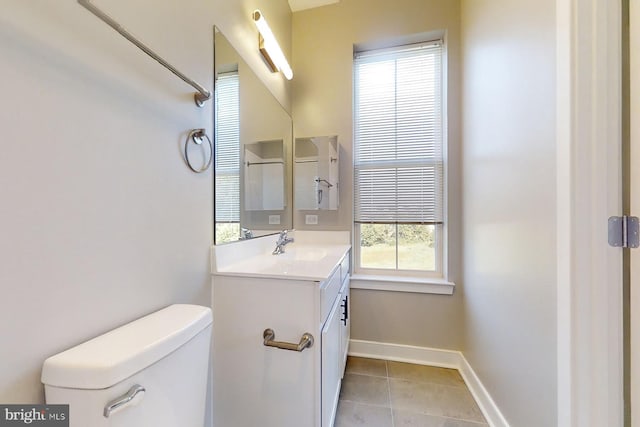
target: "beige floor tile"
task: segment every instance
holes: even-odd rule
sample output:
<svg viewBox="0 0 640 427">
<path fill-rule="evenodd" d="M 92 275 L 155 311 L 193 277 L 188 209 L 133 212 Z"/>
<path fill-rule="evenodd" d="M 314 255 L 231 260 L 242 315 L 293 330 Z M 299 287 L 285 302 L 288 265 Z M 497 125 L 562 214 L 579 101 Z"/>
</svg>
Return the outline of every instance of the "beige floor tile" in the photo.
<svg viewBox="0 0 640 427">
<path fill-rule="evenodd" d="M 386 361 L 384 360 L 365 358 L 349 356 L 347 360 L 346 373 L 368 375 L 386 377 L 387 375 Z"/>
<path fill-rule="evenodd" d="M 390 407 L 388 382 L 387 378 L 378 377 L 355 374 L 345 374 L 342 382 L 342 386 L 340 396 L 340 400 L 345 400 L 372 405 Z"/>
<path fill-rule="evenodd" d="M 376 427 L 393 427 L 392 417 L 390 408 L 360 404 L 355 402 L 344 401 L 340 401 L 339 404 L 334 427 L 353 427 L 357 426 Z"/>
<path fill-rule="evenodd" d="M 391 405 L 394 410 L 402 410 L 410 412 L 453 418 L 470 421 L 485 422 L 482 414 L 470 393 L 466 388 L 448 386 L 423 382 L 416 382 L 390 378 Z"/>
<path fill-rule="evenodd" d="M 458 371 L 454 369 L 449 369 L 430 366 L 420 365 L 405 363 L 389 361 L 387 365 L 388 367 L 388 377 L 402 379 L 413 381 L 428 382 L 437 384 L 462 387 L 466 387 L 464 381 Z"/>
<path fill-rule="evenodd" d="M 479 423 L 468 421 L 459 420 L 451 418 L 440 417 L 429 415 L 393 410 L 394 427 L 488 427 L 488 424 L 484 423 Z"/>
</svg>

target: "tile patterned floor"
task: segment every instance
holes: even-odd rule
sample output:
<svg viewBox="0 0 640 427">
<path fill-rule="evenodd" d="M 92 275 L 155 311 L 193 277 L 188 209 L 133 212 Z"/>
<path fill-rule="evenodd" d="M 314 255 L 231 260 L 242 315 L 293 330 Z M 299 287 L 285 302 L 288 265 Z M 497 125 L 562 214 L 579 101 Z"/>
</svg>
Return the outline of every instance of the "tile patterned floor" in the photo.
<svg viewBox="0 0 640 427">
<path fill-rule="evenodd" d="M 356 426 L 379 427 L 488 427 L 486 421 L 459 373 L 455 370 L 366 358 L 349 357 L 342 385 L 338 410 L 334 427 L 352 427 Z"/>
</svg>

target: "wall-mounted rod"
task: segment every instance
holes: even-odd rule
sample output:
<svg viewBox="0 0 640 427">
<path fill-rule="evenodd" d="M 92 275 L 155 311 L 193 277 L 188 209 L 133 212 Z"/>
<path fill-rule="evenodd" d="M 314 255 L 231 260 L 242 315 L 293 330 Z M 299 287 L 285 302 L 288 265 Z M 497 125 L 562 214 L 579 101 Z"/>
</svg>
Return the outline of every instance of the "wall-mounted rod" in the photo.
<svg viewBox="0 0 640 427">
<path fill-rule="evenodd" d="M 333 187 L 333 183 L 332 185 L 330 182 L 325 179 L 320 178 L 316 178 L 315 181 L 315 182 L 320 183 L 325 183 L 329 189 L 330 188 Z"/>
<path fill-rule="evenodd" d="M 169 70 L 178 77 L 198 91 L 194 96 L 195 103 L 198 107 L 202 107 L 206 101 L 211 98 L 211 92 L 182 73 L 162 58 L 125 29 L 112 18 L 94 5 L 88 0 L 78 0 L 79 4 L 84 7 L 101 20 L 111 27 L 128 40 L 152 58 Z"/>
<path fill-rule="evenodd" d="M 284 164 L 284 161 L 269 161 L 267 162 L 247 162 L 247 166 L 258 165 L 278 164 Z"/>
</svg>

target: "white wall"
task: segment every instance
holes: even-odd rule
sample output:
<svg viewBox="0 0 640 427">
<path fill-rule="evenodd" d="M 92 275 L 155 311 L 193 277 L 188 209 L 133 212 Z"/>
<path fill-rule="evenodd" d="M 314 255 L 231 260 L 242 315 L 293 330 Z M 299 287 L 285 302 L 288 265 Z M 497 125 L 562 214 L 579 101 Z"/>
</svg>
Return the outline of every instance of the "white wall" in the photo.
<svg viewBox="0 0 640 427">
<path fill-rule="evenodd" d="M 318 226 L 304 226 L 304 215 L 311 212 L 294 211 L 294 225 L 297 229 L 352 230 L 353 171 L 352 140 L 353 131 L 352 86 L 353 75 L 352 70 L 354 44 L 381 45 L 390 41 L 400 43 L 411 35 L 446 30 L 448 95 L 449 195 L 449 267 L 450 277 L 458 286 L 453 296 L 401 293 L 384 291 L 352 290 L 352 338 L 356 339 L 460 350 L 462 343 L 462 299 L 460 229 L 461 214 L 460 163 L 460 2 L 456 0 L 341 0 L 338 4 L 293 13 L 293 22 L 293 103 L 294 137 L 304 137 L 337 135 L 340 148 L 340 205 L 338 211 L 314 211 L 319 220 Z"/>
<path fill-rule="evenodd" d="M 555 72 L 555 0 L 464 0 L 462 9 L 463 79 L 463 159 L 465 322 L 464 354 L 512 426 L 533 427 L 556 425 L 556 271 Z"/>
<path fill-rule="evenodd" d="M 212 172 L 196 175 L 185 166 L 180 152 L 187 131 L 202 126 L 212 133 L 212 102 L 198 110 L 192 100 L 193 90 L 144 54 L 72 0 L 4 0 L 0 17 L 0 203 L 0 314 L 0 403 L 43 402 L 43 389 L 39 380 L 41 364 L 46 357 L 171 303 L 183 302 L 210 305 L 209 251 L 212 240 Z M 261 7 L 288 52 L 290 44 L 291 15 L 286 0 L 157 2 L 150 0 L 95 2 L 188 76 L 212 90 L 213 24 L 233 33 L 231 40 L 264 81 L 272 82 L 273 90 L 286 105 L 289 84 L 266 70 L 255 45 L 257 36 L 249 15 L 254 8 Z"/>
</svg>

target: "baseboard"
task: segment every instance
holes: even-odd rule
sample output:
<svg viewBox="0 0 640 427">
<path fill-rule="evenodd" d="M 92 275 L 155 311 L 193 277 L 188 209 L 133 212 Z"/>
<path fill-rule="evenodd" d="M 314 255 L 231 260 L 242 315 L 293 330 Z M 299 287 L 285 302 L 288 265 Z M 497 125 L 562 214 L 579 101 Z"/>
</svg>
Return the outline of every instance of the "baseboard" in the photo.
<svg viewBox="0 0 640 427">
<path fill-rule="evenodd" d="M 487 421 L 491 427 L 509 427 L 508 423 L 486 389 L 477 376 L 462 353 L 457 351 L 420 347 L 405 345 L 358 340 L 350 340 L 348 355 L 354 356 L 381 359 L 425 365 L 457 369 L 460 373 L 476 401 Z"/>
<path fill-rule="evenodd" d="M 404 345 L 357 340 L 351 339 L 349 345 L 349 349 L 348 354 L 352 356 L 365 357 L 403 362 L 426 365 L 448 368 L 459 369 L 460 352 L 454 351 Z"/>
</svg>

